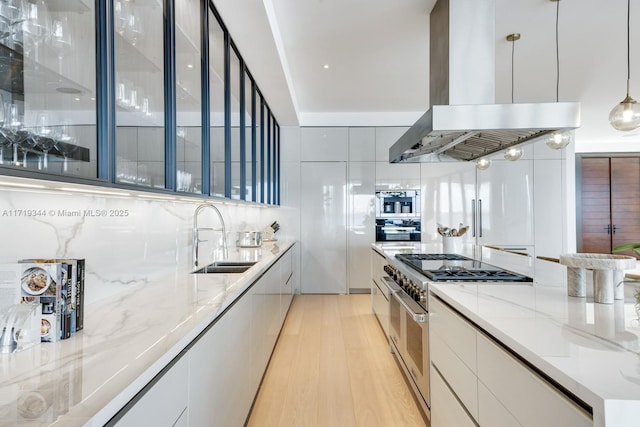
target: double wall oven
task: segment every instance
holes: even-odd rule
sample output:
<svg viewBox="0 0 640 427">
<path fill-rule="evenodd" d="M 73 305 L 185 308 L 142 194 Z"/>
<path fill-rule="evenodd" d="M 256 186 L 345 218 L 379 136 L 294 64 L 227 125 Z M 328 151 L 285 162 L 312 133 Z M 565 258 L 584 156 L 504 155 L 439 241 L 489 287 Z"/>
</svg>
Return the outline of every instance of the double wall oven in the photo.
<svg viewBox="0 0 640 427">
<path fill-rule="evenodd" d="M 390 291 L 389 304 L 388 334 L 392 351 L 396 356 L 426 414 L 430 414 L 429 369 L 430 362 L 429 353 L 429 321 L 428 282 L 466 282 L 523 283 L 532 282 L 531 278 L 476 260 L 454 254 L 444 254 L 402 253 L 397 255 L 392 259 L 387 259 L 380 279 Z"/>
<path fill-rule="evenodd" d="M 403 190 L 401 191 L 376 191 L 376 203 L 375 207 L 376 219 L 376 241 L 380 242 L 397 241 L 420 241 L 421 229 L 420 202 L 420 190 Z"/>
</svg>

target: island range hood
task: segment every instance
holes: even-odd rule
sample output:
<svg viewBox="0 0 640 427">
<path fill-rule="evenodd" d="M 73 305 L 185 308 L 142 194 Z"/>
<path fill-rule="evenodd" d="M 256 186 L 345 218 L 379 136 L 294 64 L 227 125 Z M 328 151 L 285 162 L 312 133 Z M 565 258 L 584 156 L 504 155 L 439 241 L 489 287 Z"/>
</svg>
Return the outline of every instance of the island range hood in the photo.
<svg viewBox="0 0 640 427">
<path fill-rule="evenodd" d="M 512 146 L 525 144 L 557 131 L 562 132 L 580 127 L 580 104 L 575 102 L 526 103 L 514 104 L 495 104 L 495 0 L 438 0 L 432 10 L 430 20 L 430 102 L 432 107 L 389 148 L 389 162 L 406 162 L 471 161 L 493 154 Z"/>
</svg>

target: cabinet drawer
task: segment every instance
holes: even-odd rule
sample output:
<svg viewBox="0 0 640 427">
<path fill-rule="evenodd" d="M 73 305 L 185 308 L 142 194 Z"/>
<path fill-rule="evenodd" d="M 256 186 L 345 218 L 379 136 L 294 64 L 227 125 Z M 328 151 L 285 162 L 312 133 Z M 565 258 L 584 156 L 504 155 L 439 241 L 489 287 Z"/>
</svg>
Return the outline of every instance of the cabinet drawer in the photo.
<svg viewBox="0 0 640 427">
<path fill-rule="evenodd" d="M 478 351 L 478 378 L 503 406 L 507 408 L 518 422 L 524 427 L 551 426 L 593 426 L 593 420 L 586 412 L 556 388 L 493 342 L 483 334 L 478 333 L 477 341 Z M 485 410 L 481 406 L 480 413 Z"/>
<path fill-rule="evenodd" d="M 478 389 L 479 411 L 479 424 L 483 427 L 522 427 L 513 416 L 481 382 L 478 382 Z"/>
<path fill-rule="evenodd" d="M 385 334 L 388 338 L 389 332 L 388 330 L 389 326 L 389 302 L 378 286 L 376 282 L 372 281 L 371 287 L 372 303 L 372 310 L 376 316 L 379 322 L 382 327 Z"/>
<path fill-rule="evenodd" d="M 477 373 L 476 362 L 476 331 L 474 327 L 460 316 L 436 298 L 430 298 L 430 332 L 434 335 L 438 335 L 440 338 L 451 350 L 473 373 Z"/>
<path fill-rule="evenodd" d="M 438 334 L 430 334 L 430 344 L 431 362 L 433 366 L 439 370 L 447 381 L 450 387 L 474 418 L 478 419 L 478 412 L 477 377 L 463 361 L 446 344 Z M 436 391 L 432 388 L 432 408 L 437 408 L 435 395 Z"/>
<path fill-rule="evenodd" d="M 431 367 L 431 427 L 476 427 L 475 423 L 465 410 L 451 390 L 444 381 L 437 370 Z"/>
<path fill-rule="evenodd" d="M 188 378 L 189 360 L 188 356 L 183 356 L 154 384 L 147 391 L 123 417 L 114 424 L 119 427 L 150 425 L 171 427 L 186 413 L 188 390 Z"/>
</svg>

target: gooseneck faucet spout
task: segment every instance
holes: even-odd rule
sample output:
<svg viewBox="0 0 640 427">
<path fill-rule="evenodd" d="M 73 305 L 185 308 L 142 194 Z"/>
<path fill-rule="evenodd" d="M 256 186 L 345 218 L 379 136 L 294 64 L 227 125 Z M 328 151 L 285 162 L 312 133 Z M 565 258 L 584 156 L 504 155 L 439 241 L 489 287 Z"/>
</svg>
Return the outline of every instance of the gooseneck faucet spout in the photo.
<svg viewBox="0 0 640 427">
<path fill-rule="evenodd" d="M 223 253 L 223 257 L 228 259 L 228 251 L 226 229 L 223 217 L 217 207 L 210 203 L 202 203 L 195 209 L 193 223 L 194 223 L 193 234 L 193 267 L 198 267 L 199 255 L 198 247 L 200 242 L 204 242 L 206 241 L 199 238 L 199 230 L 222 231 Z M 212 208 L 219 218 L 220 228 L 202 228 L 198 226 L 198 215 L 204 208 Z"/>
</svg>

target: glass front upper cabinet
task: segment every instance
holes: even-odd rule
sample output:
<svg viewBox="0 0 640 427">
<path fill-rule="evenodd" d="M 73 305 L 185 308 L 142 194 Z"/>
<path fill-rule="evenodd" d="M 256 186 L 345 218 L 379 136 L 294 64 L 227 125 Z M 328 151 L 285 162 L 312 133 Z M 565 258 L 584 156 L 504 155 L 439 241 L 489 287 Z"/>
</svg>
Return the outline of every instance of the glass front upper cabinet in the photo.
<svg viewBox="0 0 640 427">
<path fill-rule="evenodd" d="M 230 125 L 230 151 L 231 157 L 230 166 L 231 186 L 230 197 L 233 199 L 239 199 L 244 198 L 242 193 L 244 190 L 241 186 L 240 172 L 241 148 L 241 118 L 242 111 L 241 110 L 242 105 L 241 100 L 241 75 L 242 69 L 240 60 L 235 49 L 230 49 L 230 74 L 229 78 L 230 92 L 230 109 L 229 113 Z"/>
<path fill-rule="evenodd" d="M 158 188 L 165 188 L 165 165 L 164 110 L 165 106 L 164 85 L 164 45 L 162 41 L 164 32 L 163 5 L 156 0 L 138 0 L 134 1 L 114 0 L 115 111 L 116 131 L 116 182 Z"/>
<path fill-rule="evenodd" d="M 243 141 L 245 156 L 244 160 L 245 168 L 244 179 L 241 183 L 245 193 L 245 200 L 255 201 L 252 182 L 253 173 L 252 169 L 252 165 L 255 147 L 253 135 L 254 99 L 255 99 L 252 80 L 245 69 L 244 76 L 244 100 L 244 141 Z"/>
<path fill-rule="evenodd" d="M 225 33 L 213 12 L 209 10 L 209 98 L 210 154 L 211 162 L 210 175 L 211 195 L 225 197 L 225 90 L 225 48 L 226 42 Z"/>
<path fill-rule="evenodd" d="M 204 6 L 201 0 L 178 0 L 165 4 L 166 0 L 107 0 L 105 10 L 97 9 L 95 0 L 0 0 L 0 173 L 46 178 L 50 174 L 89 179 L 93 185 L 96 178 L 118 184 L 267 203 L 278 203 L 278 126 L 266 101 L 218 15 L 209 3 L 205 21 L 202 15 Z"/>
<path fill-rule="evenodd" d="M 202 193 L 202 98 L 200 16 L 200 0 L 181 0 L 175 2 L 176 30 L 176 125 L 176 190 L 193 193 Z"/>
<path fill-rule="evenodd" d="M 86 59 L 96 57 L 94 1 L 87 0 L 50 1 L 38 0 L 3 0 L 0 4 L 0 96 L 0 167 L 16 168 L 91 178 L 97 178 L 96 87 L 96 74 L 95 63 Z"/>
</svg>

